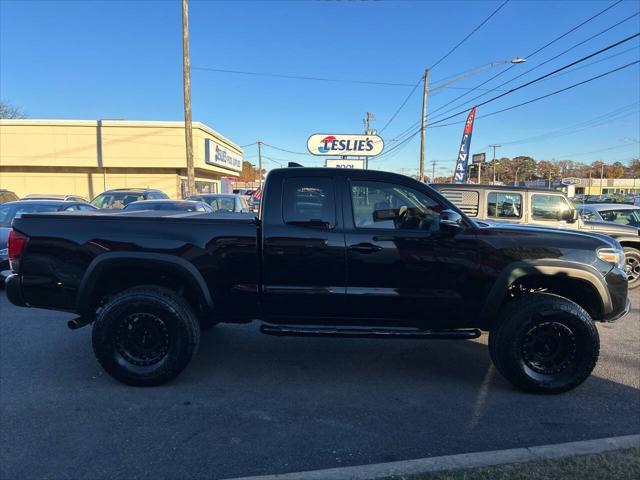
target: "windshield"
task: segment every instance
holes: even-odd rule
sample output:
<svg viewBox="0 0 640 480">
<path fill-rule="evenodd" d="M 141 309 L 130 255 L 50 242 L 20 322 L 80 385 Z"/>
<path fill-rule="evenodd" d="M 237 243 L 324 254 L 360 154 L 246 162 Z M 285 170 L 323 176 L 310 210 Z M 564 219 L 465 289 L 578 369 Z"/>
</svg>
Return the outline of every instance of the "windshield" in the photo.
<svg viewBox="0 0 640 480">
<path fill-rule="evenodd" d="M 231 212 L 235 211 L 235 197 L 208 197 L 204 200 L 211 206 L 214 211 L 226 211 Z"/>
<path fill-rule="evenodd" d="M 640 207 L 639 209 L 609 210 L 602 210 L 599 212 L 604 221 L 616 223 L 618 224 L 632 226 L 640 228 Z"/>
<path fill-rule="evenodd" d="M 131 202 L 143 200 L 144 198 L 143 194 L 131 192 L 105 192 L 94 199 L 91 203 L 94 206 L 99 209 L 122 209 Z"/>
<path fill-rule="evenodd" d="M 157 211 L 196 211 L 196 205 L 176 203 L 172 202 L 144 202 L 128 204 L 125 208 L 126 211 L 159 210 Z"/>
<path fill-rule="evenodd" d="M 0 208 L 0 227 L 11 227 L 12 222 L 15 218 L 19 218 L 26 213 L 34 213 L 55 212 L 59 208 L 55 205 L 3 205 Z"/>
</svg>

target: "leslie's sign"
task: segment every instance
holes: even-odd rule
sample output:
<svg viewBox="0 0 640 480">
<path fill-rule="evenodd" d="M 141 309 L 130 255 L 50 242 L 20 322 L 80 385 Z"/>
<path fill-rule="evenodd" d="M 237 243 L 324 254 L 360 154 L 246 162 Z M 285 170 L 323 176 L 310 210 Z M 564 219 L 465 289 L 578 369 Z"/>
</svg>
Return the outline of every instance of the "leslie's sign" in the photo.
<svg viewBox="0 0 640 480">
<path fill-rule="evenodd" d="M 307 143 L 308 151 L 314 155 L 323 156 L 374 156 L 379 154 L 383 151 L 384 145 L 382 138 L 376 135 L 313 134 L 309 138 Z"/>
</svg>

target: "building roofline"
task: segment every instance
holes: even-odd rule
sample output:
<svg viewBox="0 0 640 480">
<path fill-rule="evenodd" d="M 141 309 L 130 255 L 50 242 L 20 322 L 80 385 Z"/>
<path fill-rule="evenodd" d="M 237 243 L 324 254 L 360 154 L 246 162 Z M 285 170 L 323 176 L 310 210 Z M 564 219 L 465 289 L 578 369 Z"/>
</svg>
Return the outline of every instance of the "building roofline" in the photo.
<svg viewBox="0 0 640 480">
<path fill-rule="evenodd" d="M 99 120 L 54 119 L 0 119 L 0 126 L 21 126 L 36 125 L 41 126 L 45 125 L 58 126 L 81 126 L 96 127 Z M 137 120 L 111 119 L 101 119 L 102 127 L 119 127 L 117 126 L 130 127 L 184 128 L 184 121 L 159 121 Z M 193 128 L 201 130 L 233 148 L 244 154 L 243 150 L 240 146 L 207 125 L 195 120 L 192 124 Z"/>
</svg>

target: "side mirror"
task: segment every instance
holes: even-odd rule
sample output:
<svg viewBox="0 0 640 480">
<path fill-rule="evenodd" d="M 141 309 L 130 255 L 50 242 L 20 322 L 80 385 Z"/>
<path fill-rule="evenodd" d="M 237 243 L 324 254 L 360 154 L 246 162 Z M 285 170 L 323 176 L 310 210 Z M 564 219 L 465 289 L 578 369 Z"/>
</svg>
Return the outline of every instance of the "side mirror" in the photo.
<svg viewBox="0 0 640 480">
<path fill-rule="evenodd" d="M 578 213 L 576 209 L 570 209 L 562 212 L 560 216 L 560 220 L 562 221 L 566 221 L 568 223 L 575 223 L 578 219 Z"/>
<path fill-rule="evenodd" d="M 459 213 L 453 210 L 447 209 L 441 212 L 440 217 L 440 225 L 441 229 L 448 230 L 459 230 L 463 228 L 463 224 L 462 217 Z"/>
</svg>

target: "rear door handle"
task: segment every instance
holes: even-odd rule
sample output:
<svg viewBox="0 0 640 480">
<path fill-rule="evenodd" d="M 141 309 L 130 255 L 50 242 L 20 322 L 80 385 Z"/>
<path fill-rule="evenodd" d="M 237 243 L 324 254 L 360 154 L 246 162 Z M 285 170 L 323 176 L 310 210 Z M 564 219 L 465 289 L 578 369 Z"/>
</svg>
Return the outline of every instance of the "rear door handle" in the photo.
<svg viewBox="0 0 640 480">
<path fill-rule="evenodd" d="M 365 254 L 370 253 L 374 253 L 383 250 L 383 247 L 370 243 L 358 243 L 360 244 L 351 245 L 349 248 L 352 250 Z"/>
</svg>

